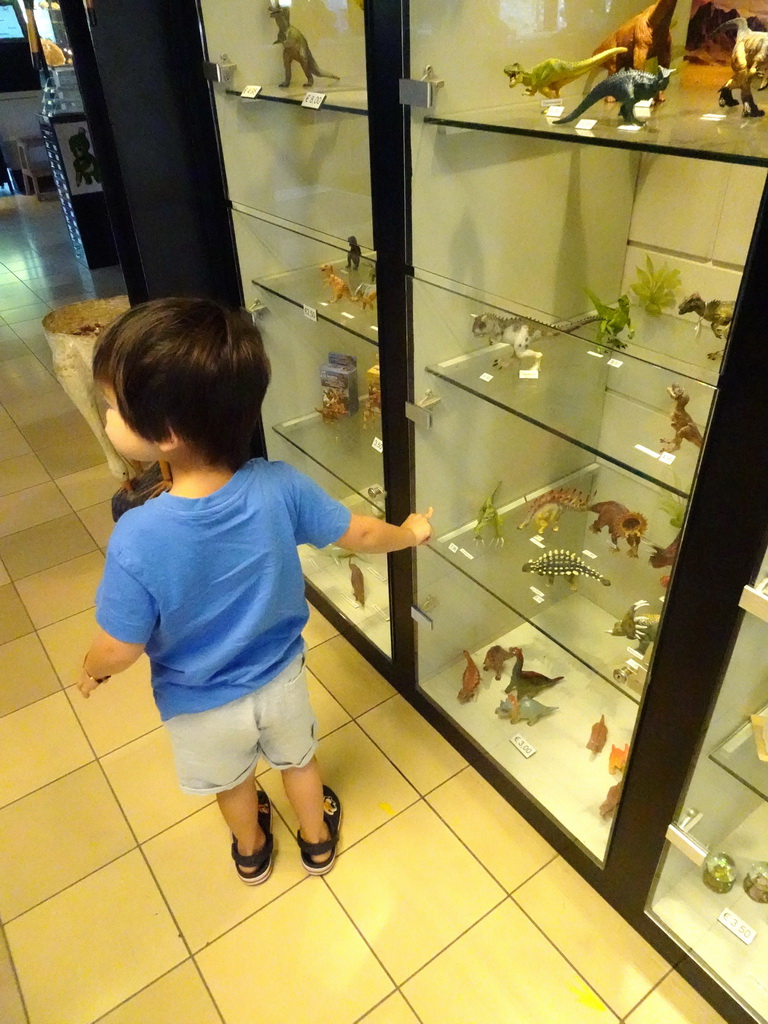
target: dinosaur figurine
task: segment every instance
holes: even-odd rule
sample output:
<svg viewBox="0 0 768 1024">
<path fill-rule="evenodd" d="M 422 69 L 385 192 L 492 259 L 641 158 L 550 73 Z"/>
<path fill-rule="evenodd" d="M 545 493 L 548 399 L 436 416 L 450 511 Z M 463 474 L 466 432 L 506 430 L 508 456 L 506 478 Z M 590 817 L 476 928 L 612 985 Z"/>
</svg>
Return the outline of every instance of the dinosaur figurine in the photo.
<svg viewBox="0 0 768 1024">
<path fill-rule="evenodd" d="M 359 267 L 361 256 L 361 249 L 355 236 L 349 236 L 347 240 L 349 247 L 346 263 L 347 270 L 357 271 Z"/>
<path fill-rule="evenodd" d="M 689 394 L 679 385 L 673 384 L 666 389 L 668 393 L 675 403 L 671 417 L 671 424 L 675 433 L 673 438 L 669 440 L 661 439 L 662 450 L 669 452 L 675 452 L 679 450 L 683 440 L 687 440 L 698 448 L 702 448 L 703 440 L 701 433 L 686 409 L 689 399 Z"/>
<path fill-rule="evenodd" d="M 515 657 L 515 663 L 512 669 L 511 680 L 505 691 L 508 695 L 514 690 L 516 697 L 527 697 L 532 693 L 536 693 L 561 681 L 564 676 L 548 677 L 538 672 L 524 669 L 524 657 L 522 648 L 510 648 L 510 654 Z"/>
<path fill-rule="evenodd" d="M 523 529 L 533 520 L 536 525 L 538 534 L 543 535 L 549 525 L 555 533 L 559 530 L 559 519 L 566 508 L 582 511 L 588 510 L 590 497 L 574 489 L 554 489 L 546 492 L 529 503 L 525 519 L 519 524 L 518 529 Z"/>
<path fill-rule="evenodd" d="M 548 584 L 552 586 L 556 576 L 564 576 L 568 581 L 572 590 L 576 590 L 576 576 L 585 576 L 599 580 L 603 586 L 611 586 L 611 581 L 589 566 L 575 553 L 563 550 L 550 550 L 535 560 L 526 562 L 522 567 L 522 572 L 533 572 L 548 579 Z"/>
<path fill-rule="evenodd" d="M 555 706 L 544 705 L 535 699 L 527 696 L 518 699 L 517 694 L 512 690 L 510 696 L 514 695 L 515 700 L 517 703 L 517 711 L 518 717 L 516 720 L 522 719 L 528 722 L 529 727 L 535 725 L 541 718 L 546 717 L 556 712 L 559 708 Z"/>
<path fill-rule="evenodd" d="M 603 528 L 607 526 L 615 551 L 619 551 L 618 541 L 622 538 L 626 540 L 629 548 L 628 553 L 629 557 L 638 558 L 637 550 L 641 539 L 648 527 L 647 519 L 640 513 L 632 511 L 622 504 L 612 501 L 594 503 L 589 507 L 589 511 L 598 512 L 598 519 L 589 527 L 593 533 L 600 533 Z"/>
<path fill-rule="evenodd" d="M 657 545 L 653 545 L 655 551 L 649 558 L 650 565 L 655 568 L 661 568 L 673 565 L 677 556 L 681 534 L 679 533 L 669 546 L 663 549 Z"/>
<path fill-rule="evenodd" d="M 620 801 L 623 784 L 623 779 L 608 790 L 605 801 L 601 805 L 599 809 L 601 816 L 604 818 L 611 816 L 614 812 L 616 807 Z"/>
<path fill-rule="evenodd" d="M 636 649 L 640 655 L 645 655 L 648 648 L 656 639 L 658 633 L 660 621 L 660 614 L 654 613 L 637 614 L 642 609 L 648 607 L 648 602 L 642 600 L 634 603 L 621 620 L 617 620 L 612 629 L 606 632 L 614 636 L 621 636 L 633 641 Z"/>
<path fill-rule="evenodd" d="M 325 388 L 323 392 L 323 397 L 322 406 L 314 410 L 320 413 L 324 422 L 329 423 L 335 422 L 344 416 L 349 414 L 348 406 L 340 392 L 334 388 Z"/>
<path fill-rule="evenodd" d="M 471 330 L 474 336 L 488 338 L 489 344 L 503 342 L 511 346 L 512 351 L 509 359 L 499 358 L 494 362 L 494 366 L 503 369 L 514 359 L 521 360 L 527 358 L 534 359 L 530 369 L 538 371 L 543 354 L 532 349 L 529 343 L 537 337 L 538 332 L 531 330 L 528 324 L 514 317 L 504 318 L 492 313 L 475 316 Z"/>
<path fill-rule="evenodd" d="M 375 284 L 360 283 L 352 296 L 352 301 L 360 303 L 363 310 L 369 307 L 373 307 L 376 301 L 377 295 L 377 289 Z"/>
<path fill-rule="evenodd" d="M 603 750 L 607 737 L 607 728 L 604 715 L 601 715 L 599 722 L 594 723 L 591 729 L 591 733 L 586 748 L 595 753 L 599 753 Z"/>
<path fill-rule="evenodd" d="M 273 45 L 281 44 L 283 48 L 284 81 L 279 84 L 282 89 L 291 86 L 292 64 L 295 61 L 300 64 L 306 78 L 304 86 L 308 88 L 314 84 L 314 77 L 340 80 L 338 76 L 320 69 L 311 51 L 304 35 L 296 28 L 290 25 L 290 9 L 270 0 L 268 11 L 270 16 L 275 19 L 278 29 L 278 36 Z"/>
<path fill-rule="evenodd" d="M 513 88 L 518 84 L 525 86 L 525 95 L 532 96 L 538 93 L 549 99 L 560 99 L 560 90 L 584 74 L 603 65 L 617 54 L 626 52 L 626 46 L 616 46 L 580 61 L 571 62 L 553 58 L 546 59 L 538 64 L 530 71 L 524 71 L 519 63 L 513 63 L 505 66 L 503 72 L 509 79 L 509 87 Z"/>
<path fill-rule="evenodd" d="M 681 316 L 691 311 L 696 313 L 700 319 L 709 322 L 712 331 L 719 340 L 727 339 L 734 313 L 735 302 L 714 299 L 706 304 L 699 293 L 693 293 L 680 304 L 678 312 Z M 714 360 L 720 358 L 723 354 L 723 349 L 708 353 L 708 358 Z"/>
<path fill-rule="evenodd" d="M 467 703 L 477 697 L 477 690 L 480 684 L 481 679 L 479 671 L 476 664 L 467 650 L 463 650 L 463 654 L 466 660 L 467 664 L 462 677 L 462 685 L 457 697 L 460 703 Z"/>
<path fill-rule="evenodd" d="M 737 35 L 731 57 L 732 76 L 719 91 L 719 103 L 720 107 L 739 106 L 732 93 L 733 88 L 739 88 L 741 95 L 743 117 L 763 117 L 765 112 L 757 106 L 752 95 L 752 85 L 754 78 L 768 78 L 768 33 L 752 31 L 745 18 L 737 17 L 720 25 L 718 31 L 734 24 L 737 28 Z"/>
<path fill-rule="evenodd" d="M 619 71 L 597 84 L 571 113 L 554 121 L 554 125 L 562 125 L 573 121 L 601 98 L 612 98 L 620 104 L 620 114 L 626 124 L 642 125 L 644 123 L 635 117 L 634 108 L 636 102 L 658 98 L 667 86 L 674 69 L 660 66 L 655 74 L 628 68 Z"/>
<path fill-rule="evenodd" d="M 501 701 L 495 712 L 499 717 L 507 719 L 514 724 L 519 721 L 519 704 L 515 693 L 510 693 Z"/>
<path fill-rule="evenodd" d="M 354 597 L 362 608 L 365 606 L 365 587 L 364 578 L 361 569 L 354 562 L 350 561 L 350 580 Z"/>
<path fill-rule="evenodd" d="M 321 265 L 320 270 L 324 277 L 324 283 L 330 287 L 332 291 L 331 303 L 335 303 L 342 298 L 346 298 L 353 299 L 347 282 L 335 273 L 332 265 L 328 263 Z"/>
<path fill-rule="evenodd" d="M 502 545 L 505 543 L 502 534 L 502 519 L 495 506 L 495 499 L 501 485 L 500 480 L 491 494 L 485 499 L 478 512 L 476 525 L 473 529 L 476 540 L 484 543 L 482 534 L 484 529 L 489 526 L 493 532 L 495 541 Z"/>
<path fill-rule="evenodd" d="M 601 351 L 606 347 L 625 349 L 628 345 L 619 336 L 626 327 L 627 333 L 627 339 L 631 340 L 634 336 L 630 314 L 630 301 L 627 294 L 620 296 L 615 307 L 603 303 L 590 290 L 585 290 L 588 297 L 593 305 L 598 316 L 598 328 L 594 343 Z"/>
<path fill-rule="evenodd" d="M 501 679 L 504 665 L 507 660 L 514 655 L 514 648 L 508 650 L 498 645 L 493 645 L 488 650 L 485 657 L 483 665 L 483 671 L 493 670 L 496 673 L 494 677 L 497 681 Z"/>
<path fill-rule="evenodd" d="M 610 75 L 624 69 L 633 69 L 640 72 L 644 71 L 647 61 L 656 57 L 659 66 L 668 68 L 671 62 L 671 24 L 676 5 L 676 0 L 658 0 L 656 2 L 621 25 L 617 30 L 606 37 L 595 50 L 594 55 L 603 52 L 610 48 L 621 48 L 621 52 L 612 57 L 605 66 Z"/>
<path fill-rule="evenodd" d="M 622 748 L 612 745 L 609 760 L 609 773 L 614 775 L 625 770 L 629 752 L 629 745 L 628 743 Z"/>
</svg>

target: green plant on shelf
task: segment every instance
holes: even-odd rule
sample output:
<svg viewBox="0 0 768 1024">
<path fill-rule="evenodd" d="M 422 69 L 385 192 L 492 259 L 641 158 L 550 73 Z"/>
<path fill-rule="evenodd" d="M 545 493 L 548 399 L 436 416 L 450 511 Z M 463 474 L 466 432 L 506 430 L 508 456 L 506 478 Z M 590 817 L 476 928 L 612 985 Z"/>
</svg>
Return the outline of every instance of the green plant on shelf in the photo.
<svg viewBox="0 0 768 1024">
<path fill-rule="evenodd" d="M 650 257 L 646 254 L 646 267 L 637 267 L 637 281 L 631 285 L 631 289 L 637 297 L 639 305 L 651 316 L 659 316 L 667 309 L 675 306 L 676 302 L 675 293 L 681 288 L 680 273 L 677 269 L 669 269 L 667 262 L 657 269 Z"/>
<path fill-rule="evenodd" d="M 670 494 L 659 500 L 659 507 L 669 518 L 670 525 L 678 530 L 682 528 L 686 509 L 686 503 L 682 497 Z"/>
</svg>

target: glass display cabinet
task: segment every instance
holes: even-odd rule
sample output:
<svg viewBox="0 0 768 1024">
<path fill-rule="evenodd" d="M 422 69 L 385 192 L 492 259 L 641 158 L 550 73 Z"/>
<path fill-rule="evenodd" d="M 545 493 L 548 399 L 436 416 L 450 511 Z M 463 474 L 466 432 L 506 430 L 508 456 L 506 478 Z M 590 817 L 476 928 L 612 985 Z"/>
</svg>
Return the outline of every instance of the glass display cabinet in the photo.
<svg viewBox="0 0 768 1024">
<path fill-rule="evenodd" d="M 766 905 L 768 901 L 768 638 L 768 557 L 764 557 L 754 585 L 745 586 L 740 603 L 744 614 L 700 750 L 685 791 L 680 816 L 667 832 L 668 843 L 648 906 L 648 914 L 747 1009 L 761 1020 L 768 1020 L 768 959 L 765 948 Z"/>
<path fill-rule="evenodd" d="M 223 159 L 245 305 L 262 330 L 274 374 L 263 412 L 268 457 L 292 462 L 355 511 L 382 516 L 385 509 L 382 462 L 381 397 L 376 290 L 376 255 L 373 250 L 365 46 L 362 5 L 272 4 L 203 0 L 201 7 Z M 301 549 L 304 571 L 311 584 L 387 657 L 392 651 L 387 561 L 385 556 L 349 556 L 338 550 Z"/>
</svg>

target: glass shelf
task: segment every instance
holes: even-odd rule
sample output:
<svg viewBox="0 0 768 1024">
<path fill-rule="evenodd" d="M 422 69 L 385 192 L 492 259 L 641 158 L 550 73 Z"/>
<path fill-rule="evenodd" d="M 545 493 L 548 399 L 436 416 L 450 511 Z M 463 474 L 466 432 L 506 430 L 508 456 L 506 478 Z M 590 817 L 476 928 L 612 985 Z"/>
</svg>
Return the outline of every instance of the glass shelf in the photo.
<svg viewBox="0 0 768 1024">
<path fill-rule="evenodd" d="M 600 101 L 583 114 L 583 118 L 598 119 L 592 130 L 576 130 L 575 123 L 556 127 L 546 115 L 538 96 L 500 106 L 467 110 L 442 116 L 438 113 L 426 115 L 424 123 L 453 128 L 532 136 L 582 144 L 685 156 L 708 160 L 768 167 L 768 129 L 763 118 L 742 118 L 740 106 L 723 111 L 717 104 L 717 95 L 709 89 L 671 88 L 667 91 L 665 102 L 655 107 L 642 128 L 637 131 L 621 130 L 617 104 L 608 108 Z M 574 95 L 569 94 L 549 103 L 563 106 L 565 116 L 583 99 L 581 93 Z"/>
<path fill-rule="evenodd" d="M 333 110 L 368 117 L 368 103 L 367 90 L 363 88 L 343 88 L 323 85 L 321 80 L 310 89 L 303 87 L 290 87 L 285 90 L 273 87 L 263 87 L 256 97 L 241 97 L 241 90 L 233 89 L 226 89 L 226 95 L 239 98 L 245 104 L 263 102 L 282 103 L 300 107 L 307 92 L 323 93 L 327 96 L 319 110 Z M 309 109 L 310 114 L 317 112 Z"/>
<path fill-rule="evenodd" d="M 384 512 L 383 469 L 381 454 L 372 446 L 375 438 L 379 438 L 381 427 L 378 418 L 367 427 L 361 425 L 363 414 L 362 409 L 352 416 L 346 416 L 332 423 L 325 423 L 319 413 L 313 412 L 305 416 L 273 425 L 273 430 L 280 436 L 370 504 Z M 379 488 L 378 492 L 370 493 L 369 488 Z"/>
<path fill-rule="evenodd" d="M 508 345 L 498 343 L 449 360 L 425 367 L 428 373 L 478 397 L 674 493 L 684 497 L 695 470 L 700 450 L 685 440 L 677 453 L 665 453 L 660 447 L 660 439 L 673 436 L 669 417 L 673 407 L 665 388 L 677 382 L 688 391 L 694 416 L 699 415 L 702 433 L 714 392 L 712 388 L 695 380 L 639 360 L 625 351 L 607 350 L 601 353 L 588 343 L 564 334 L 534 339 L 533 347 L 544 353 L 538 379 L 518 379 L 518 369 L 530 364 L 514 360 L 506 370 L 495 369 L 493 360 L 511 351 Z M 619 414 L 611 420 L 620 426 L 610 431 L 602 430 L 602 423 L 610 412 Z M 654 405 L 663 403 L 669 406 L 669 412 Z"/>
<path fill-rule="evenodd" d="M 761 761 L 757 754 L 752 724 L 748 721 L 709 754 L 712 760 L 768 802 L 768 762 Z M 768 706 L 756 713 L 762 716 L 768 715 Z"/>
</svg>

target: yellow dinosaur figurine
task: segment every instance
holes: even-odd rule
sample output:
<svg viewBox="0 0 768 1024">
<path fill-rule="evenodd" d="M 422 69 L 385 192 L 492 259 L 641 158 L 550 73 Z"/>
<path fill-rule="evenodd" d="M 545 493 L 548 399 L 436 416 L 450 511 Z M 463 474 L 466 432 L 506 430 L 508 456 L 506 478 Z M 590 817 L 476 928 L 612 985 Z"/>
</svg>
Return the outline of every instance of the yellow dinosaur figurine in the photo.
<svg viewBox="0 0 768 1024">
<path fill-rule="evenodd" d="M 612 47 L 581 61 L 569 62 L 554 58 L 545 59 L 530 71 L 524 71 L 519 63 L 510 64 L 504 67 L 504 73 L 509 79 L 510 89 L 519 84 L 524 84 L 526 95 L 533 96 L 537 92 L 549 99 L 560 99 L 560 90 L 566 85 L 592 70 L 606 63 L 617 55 L 626 52 L 627 47 Z"/>
</svg>

